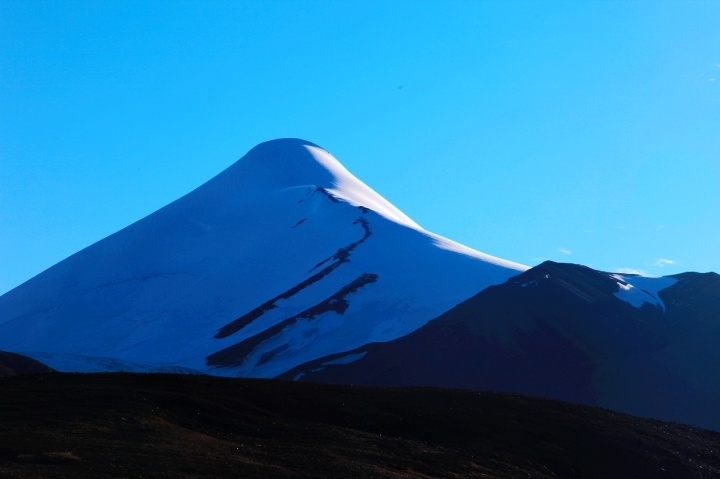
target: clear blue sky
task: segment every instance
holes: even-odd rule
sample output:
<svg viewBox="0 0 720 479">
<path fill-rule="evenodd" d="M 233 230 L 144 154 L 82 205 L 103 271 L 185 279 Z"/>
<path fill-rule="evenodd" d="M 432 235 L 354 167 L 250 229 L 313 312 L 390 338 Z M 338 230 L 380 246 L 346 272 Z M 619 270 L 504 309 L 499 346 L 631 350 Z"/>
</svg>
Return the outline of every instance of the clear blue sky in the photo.
<svg viewBox="0 0 720 479">
<path fill-rule="evenodd" d="M 240 2 L 38 1 L 0 1 L 0 293 L 7 291 L 69 255 L 165 205 L 223 170 L 257 143 L 279 137 L 302 137 L 328 149 L 351 171 L 427 229 L 493 255 L 534 266 L 545 259 L 581 263 L 602 270 L 636 270 L 655 275 L 720 269 L 720 2 L 540 1 L 517 2 L 383 1 L 244 1 Z"/>
</svg>

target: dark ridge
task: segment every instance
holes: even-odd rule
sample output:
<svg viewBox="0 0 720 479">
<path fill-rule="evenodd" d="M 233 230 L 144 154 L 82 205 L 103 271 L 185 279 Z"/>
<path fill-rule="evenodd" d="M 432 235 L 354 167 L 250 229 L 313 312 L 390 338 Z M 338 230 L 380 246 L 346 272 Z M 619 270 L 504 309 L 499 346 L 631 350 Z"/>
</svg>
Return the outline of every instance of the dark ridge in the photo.
<svg viewBox="0 0 720 479">
<path fill-rule="evenodd" d="M 295 224 L 291 227 L 291 229 L 295 228 L 303 223 L 308 219 L 306 218 L 304 218 L 300 220 Z"/>
<path fill-rule="evenodd" d="M 278 323 L 253 336 L 221 350 L 207 357 L 206 363 L 208 366 L 225 367 L 237 366 L 241 364 L 245 357 L 250 353 L 261 343 L 280 333 L 285 328 L 295 323 L 299 319 L 305 319 L 312 320 L 317 316 L 330 311 L 334 311 L 338 314 L 343 314 L 349 306 L 346 297 L 364 286 L 377 280 L 378 274 L 364 273 L 321 302 L 308 308 L 302 312 Z M 273 351 L 271 355 L 262 358 L 259 364 L 266 362 L 279 351 Z"/>
<path fill-rule="evenodd" d="M 326 263 L 334 258 L 334 256 L 331 256 L 327 258 L 316 264 L 313 268 L 308 271 L 311 272 L 317 269 Z"/>
<path fill-rule="evenodd" d="M 343 384 L 348 384 L 364 386 L 369 386 L 370 384 L 361 382 L 356 384 L 353 377 L 348 381 L 336 380 L 327 380 L 328 374 L 319 375 L 319 373 L 327 369 L 331 369 L 337 371 L 343 367 L 351 363 L 338 362 L 337 360 L 351 356 L 357 357 L 356 362 L 362 359 L 368 354 L 372 354 L 377 348 L 379 343 L 369 343 L 353 349 L 327 355 L 296 366 L 274 377 L 274 379 L 298 381 L 304 381 L 314 383 Z M 399 384 L 400 387 L 407 386 L 406 384 Z M 387 383 L 382 385 L 382 387 L 388 387 Z M 342 375 L 341 371 L 338 375 Z M 308 375 L 310 379 L 306 378 Z"/>
<path fill-rule="evenodd" d="M 318 268 L 329 261 L 334 260 L 344 262 L 348 259 L 352 251 L 369 238 L 372 234 L 371 227 L 370 229 L 369 221 L 361 217 L 352 224 L 360 224 L 364 231 L 363 237 L 359 240 L 339 249 L 334 255 L 327 258 L 315 265 L 310 271 L 311 272 Z"/>
<path fill-rule="evenodd" d="M 341 262 L 337 262 L 330 265 L 312 276 L 266 302 L 230 323 L 224 326 L 215 334 L 214 338 L 221 339 L 227 337 L 235 333 L 261 316 L 266 312 L 275 308 L 275 303 L 282 299 L 287 299 L 326 276 L 342 264 Z"/>
<path fill-rule="evenodd" d="M 314 319 L 315 317 L 330 311 L 334 311 L 338 314 L 343 314 L 349 306 L 346 296 L 355 292 L 360 288 L 366 285 L 377 281 L 379 275 L 372 273 L 363 273 L 354 280 L 323 301 L 305 310 L 298 317 L 310 319 Z"/>
<path fill-rule="evenodd" d="M 342 264 L 349 261 L 349 256 L 354 249 L 369 238 L 372 234 L 368 220 L 364 218 L 360 217 L 352 224 L 360 224 L 364 231 L 363 237 L 359 240 L 339 249 L 334 255 L 315 266 L 313 270 L 331 259 L 335 259 L 335 262 L 284 292 L 267 301 L 249 312 L 224 326 L 218 330 L 214 337 L 220 339 L 227 337 L 235 333 L 261 316 L 266 312 L 276 307 L 276 302 L 280 300 L 289 298 L 328 275 Z"/>
<path fill-rule="evenodd" d="M 335 203 L 339 203 L 340 199 L 330 193 L 326 188 L 322 187 L 318 187 L 318 191 L 319 191 L 325 195 L 331 201 Z"/>
<path fill-rule="evenodd" d="M 356 241 L 345 247 L 339 249 L 337 253 L 333 257 L 336 261 L 345 262 L 349 261 L 350 253 L 355 249 L 372 235 L 371 229 L 369 223 L 369 221 L 364 218 L 360 217 L 352 224 L 360 224 L 364 231 L 364 235 L 360 240 Z"/>
<path fill-rule="evenodd" d="M 701 318 L 709 325 L 714 324 L 716 329 L 720 328 L 720 287 L 720 276 L 716 273 L 697 273 L 690 272 L 669 276 L 678 282 L 658 292 L 660 297 L 667 306 L 669 315 L 677 317 L 678 321 L 688 317 Z"/>
<path fill-rule="evenodd" d="M 710 479 L 720 477 L 720 434 L 694 427 L 640 418 L 606 410 L 515 395 L 432 388 L 371 388 L 278 381 L 161 374 L 55 374 L 15 377 L 0 382 L 0 477 L 11 479 L 31 478 L 64 479 L 143 477 L 183 479 L 213 477 L 241 477 L 245 479 L 335 478 L 426 479 L 432 478 L 535 479 Z"/>
<path fill-rule="evenodd" d="M 8 377 L 23 374 L 33 374 L 54 372 L 54 370 L 42 363 L 29 357 L 14 353 L 0 351 L 0 378 Z"/>
<path fill-rule="evenodd" d="M 550 261 L 545 261 L 539 265 L 524 272 L 512 279 L 512 283 L 519 284 L 533 280 L 538 281 L 546 280 L 553 284 L 570 292 L 585 301 L 591 303 L 601 300 L 618 290 L 617 281 L 609 278 L 608 273 L 598 271 L 583 265 L 567 263 L 558 263 Z"/>
</svg>

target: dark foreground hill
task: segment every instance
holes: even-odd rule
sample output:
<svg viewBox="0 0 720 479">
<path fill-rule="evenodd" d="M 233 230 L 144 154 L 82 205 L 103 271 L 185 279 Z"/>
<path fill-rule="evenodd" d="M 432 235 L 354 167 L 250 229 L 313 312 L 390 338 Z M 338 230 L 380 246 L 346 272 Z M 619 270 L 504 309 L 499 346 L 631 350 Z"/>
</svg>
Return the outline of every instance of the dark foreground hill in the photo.
<svg viewBox="0 0 720 479">
<path fill-rule="evenodd" d="M 51 368 L 40 362 L 26 356 L 18 354 L 2 351 L 0 351 L 0 378 L 12 376 L 19 374 L 49 373 L 53 371 Z"/>
<path fill-rule="evenodd" d="M 260 478 L 283 477 L 372 477 L 405 478 L 442 477 L 525 478 L 720 478 L 720 434 L 698 428 L 634 417 L 605 410 L 547 400 L 474 391 L 412 388 L 373 388 L 264 380 L 233 379 L 202 376 L 141 374 L 56 374 L 17 376 L 0 381 L 0 478 L 46 477 L 151 477 L 155 478 L 218 477 Z"/>
</svg>

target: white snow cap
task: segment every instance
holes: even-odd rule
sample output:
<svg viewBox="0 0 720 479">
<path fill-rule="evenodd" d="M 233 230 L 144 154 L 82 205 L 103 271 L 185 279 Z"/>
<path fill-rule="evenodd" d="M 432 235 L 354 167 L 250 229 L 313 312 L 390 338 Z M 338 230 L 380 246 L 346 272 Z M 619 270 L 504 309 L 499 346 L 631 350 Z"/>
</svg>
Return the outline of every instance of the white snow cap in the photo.
<svg viewBox="0 0 720 479">
<path fill-rule="evenodd" d="M 208 183 L 220 182 L 224 183 L 219 189 L 217 184 L 213 185 L 213 191 L 220 191 L 227 188 L 241 194 L 246 193 L 255 194 L 263 192 L 310 185 L 323 188 L 333 195 L 355 206 L 364 206 L 394 222 L 416 230 L 432 238 L 438 247 L 505 267 L 521 271 L 527 270 L 528 266 L 483 253 L 424 229 L 387 200 L 349 172 L 339 161 L 323 148 L 306 140 L 291 138 L 283 138 L 260 143 L 234 164 Z"/>
<path fill-rule="evenodd" d="M 356 206 L 365 206 L 375 211 L 388 219 L 415 229 L 422 229 L 419 225 L 368 186 L 351 174 L 340 162 L 324 149 L 311 142 L 300 139 L 287 138 L 273 140 L 262 143 L 253 148 L 242 158 L 218 176 L 231 181 L 246 191 L 275 190 L 307 185 L 311 185 L 324 188 L 332 194 Z"/>
</svg>

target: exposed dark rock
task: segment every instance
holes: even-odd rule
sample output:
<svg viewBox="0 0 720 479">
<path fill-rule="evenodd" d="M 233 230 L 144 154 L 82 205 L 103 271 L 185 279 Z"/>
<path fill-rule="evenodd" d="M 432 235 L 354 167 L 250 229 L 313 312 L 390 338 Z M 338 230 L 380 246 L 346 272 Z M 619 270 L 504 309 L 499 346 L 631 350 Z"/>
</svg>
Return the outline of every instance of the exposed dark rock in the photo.
<svg viewBox="0 0 720 479">
<path fill-rule="evenodd" d="M 362 238 L 340 249 L 331 257 L 317 264 L 313 269 L 314 270 L 330 260 L 335 260 L 320 271 L 282 293 L 265 302 L 259 306 L 219 329 L 214 338 L 221 339 L 227 337 L 237 332 L 260 317 L 266 312 L 275 308 L 277 301 L 284 299 L 288 299 L 309 286 L 321 280 L 344 263 L 349 261 L 349 257 L 353 250 L 369 238 L 372 234 L 369 224 L 369 221 L 364 218 L 360 217 L 353 224 L 360 224 L 364 232 Z"/>
<path fill-rule="evenodd" d="M 333 311 L 338 314 L 343 314 L 349 306 L 346 297 L 364 286 L 377 280 L 378 276 L 373 274 L 364 273 L 329 297 L 317 304 L 310 307 L 298 314 L 281 321 L 257 334 L 219 351 L 207 357 L 207 366 L 228 367 L 240 365 L 246 356 L 252 352 L 258 345 L 278 334 L 284 329 L 301 319 L 312 320 L 317 316 L 327 312 Z M 273 355 L 267 355 L 260 360 L 259 364 L 269 361 Z"/>
</svg>

